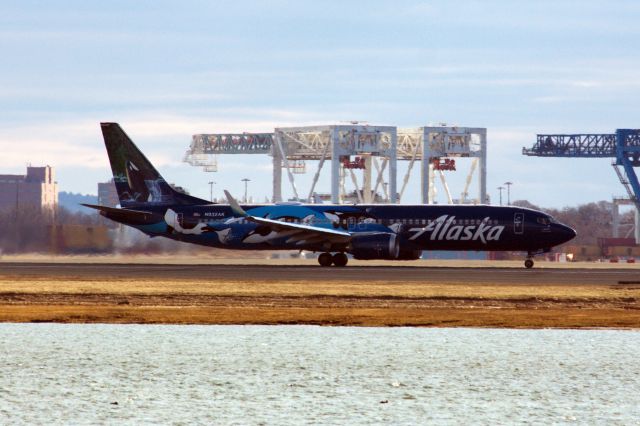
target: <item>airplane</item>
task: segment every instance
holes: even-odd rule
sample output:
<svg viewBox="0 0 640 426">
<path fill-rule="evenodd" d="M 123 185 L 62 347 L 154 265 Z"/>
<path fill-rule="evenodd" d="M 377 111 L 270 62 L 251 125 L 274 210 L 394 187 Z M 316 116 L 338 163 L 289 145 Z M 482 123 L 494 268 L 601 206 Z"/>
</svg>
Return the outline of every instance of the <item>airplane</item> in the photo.
<svg viewBox="0 0 640 426">
<path fill-rule="evenodd" d="M 320 253 L 317 259 L 321 266 L 346 267 L 350 255 L 356 259 L 418 260 L 424 250 L 509 251 L 527 252 L 524 267 L 533 268 L 533 256 L 548 252 L 555 246 L 565 243 L 576 236 L 576 232 L 547 214 L 531 209 L 509 206 L 467 205 L 418 205 L 366 204 L 342 205 L 289 202 L 261 205 L 240 205 L 226 189 L 227 204 L 218 204 L 186 194 L 169 185 L 116 122 L 102 122 L 101 127 L 121 207 L 82 204 L 98 211 L 104 217 L 135 228 L 152 237 L 161 236 L 188 243 L 237 250 L 304 250 Z"/>
</svg>

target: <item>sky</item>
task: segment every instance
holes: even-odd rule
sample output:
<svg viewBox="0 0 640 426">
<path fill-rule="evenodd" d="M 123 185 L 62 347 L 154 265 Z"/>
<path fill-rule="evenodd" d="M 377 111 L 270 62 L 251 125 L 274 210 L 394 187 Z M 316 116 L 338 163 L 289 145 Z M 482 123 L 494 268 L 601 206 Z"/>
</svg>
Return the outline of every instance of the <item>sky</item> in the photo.
<svg viewBox="0 0 640 426">
<path fill-rule="evenodd" d="M 244 191 L 243 177 L 250 178 L 249 194 L 258 201 L 271 196 L 271 159 L 266 156 L 218 156 L 218 173 L 206 173 L 181 161 L 194 133 L 269 132 L 275 127 L 338 123 L 359 120 L 372 124 L 415 127 L 438 123 L 488 128 L 488 193 L 497 204 L 499 185 L 511 180 L 511 199 L 524 199 L 544 207 L 573 206 L 625 194 L 608 159 L 548 159 L 522 156 L 522 147 L 533 145 L 537 133 L 613 133 L 616 128 L 637 128 L 640 121 L 640 27 L 640 3 L 635 1 L 272 1 L 4 1 L 0 3 L 0 173 L 25 173 L 26 164 L 55 166 L 59 190 L 95 195 L 97 183 L 111 177 L 98 122 L 117 120 L 167 180 L 189 189 L 190 194 L 209 199 L 209 181 L 215 181 L 214 197 L 221 197 L 224 188 L 240 197 Z M 403 203 L 419 203 L 419 174 L 413 173 Z M 304 194 L 317 165 L 308 163 L 308 174 L 297 177 Z M 328 166 L 318 185 L 318 192 L 330 192 Z M 451 177 L 452 191 L 460 189 L 465 172 Z M 293 195 L 285 176 L 282 189 L 285 197 Z M 407 162 L 400 164 L 398 178 L 401 183 Z"/>
</svg>

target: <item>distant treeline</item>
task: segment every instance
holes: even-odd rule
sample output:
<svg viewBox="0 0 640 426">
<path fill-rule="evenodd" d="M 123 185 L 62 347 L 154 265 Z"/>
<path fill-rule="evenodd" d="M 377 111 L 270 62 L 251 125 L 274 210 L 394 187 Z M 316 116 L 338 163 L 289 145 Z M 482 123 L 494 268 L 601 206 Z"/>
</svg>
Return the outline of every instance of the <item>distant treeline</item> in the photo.
<svg viewBox="0 0 640 426">
<path fill-rule="evenodd" d="M 20 209 L 0 210 L 0 254 L 35 253 L 75 254 L 83 253 L 104 254 L 116 252 L 128 254 L 196 251 L 200 248 L 166 239 L 152 239 L 138 231 L 106 219 L 95 213 L 72 212 L 60 206 L 55 213 L 35 208 L 20 207 Z M 85 242 L 78 241 L 95 239 L 97 235 L 106 235 L 109 240 L 107 244 L 97 244 L 93 247 Z"/>
<path fill-rule="evenodd" d="M 4 253 L 39 252 L 49 251 L 50 246 L 49 229 L 54 223 L 93 226 L 99 225 L 101 221 L 99 216 L 91 214 L 73 213 L 64 208 L 59 208 L 55 214 L 50 211 L 32 207 L 19 207 L 18 209 L 0 210 L 0 250 Z"/>
<path fill-rule="evenodd" d="M 566 207 L 562 209 L 547 209 L 536 206 L 526 201 L 521 200 L 513 203 L 515 206 L 525 207 L 543 211 L 551 215 L 559 221 L 570 226 L 576 230 L 577 234 L 576 238 L 568 243 L 574 245 L 596 245 L 599 238 L 612 237 L 613 207 L 613 203 L 605 201 L 591 203 L 580 205 L 576 207 Z M 631 228 L 628 225 L 634 222 L 634 214 L 633 209 L 620 214 L 620 223 L 627 226 L 621 228 L 623 237 L 625 231 Z"/>
</svg>

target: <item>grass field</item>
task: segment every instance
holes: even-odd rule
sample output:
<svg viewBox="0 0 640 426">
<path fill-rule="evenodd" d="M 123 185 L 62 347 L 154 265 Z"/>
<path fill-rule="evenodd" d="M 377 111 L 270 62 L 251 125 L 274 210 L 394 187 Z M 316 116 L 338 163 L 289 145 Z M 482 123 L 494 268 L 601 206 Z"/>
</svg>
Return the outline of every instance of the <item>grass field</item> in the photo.
<svg viewBox="0 0 640 426">
<path fill-rule="evenodd" d="M 579 328 L 609 327 L 624 328 L 640 328 L 640 285 L 587 285 L 546 282 L 542 285 L 523 285 L 517 282 L 500 284 L 472 281 L 473 269 L 468 281 L 383 281 L 361 282 L 345 280 L 295 280 L 279 281 L 275 279 L 245 280 L 138 278 L 78 276 L 72 274 L 51 278 L 38 273 L 4 274 L 0 263 L 0 321 L 25 322 L 173 323 L 178 324 L 303 324 L 381 326 L 452 326 L 533 328 L 548 327 Z M 70 258 L 52 259 L 25 257 L 10 261 L 69 262 Z M 270 263 L 316 264 L 314 260 L 258 260 Z M 114 262 L 113 258 L 75 258 L 79 262 Z M 190 258 L 181 262 L 194 264 L 212 260 Z M 422 265 L 442 266 L 443 261 L 420 261 Z M 138 259 L 126 258 L 121 262 L 150 261 L 147 256 Z M 154 257 L 153 262 L 170 263 L 168 259 Z M 444 266 L 459 266 L 459 262 L 446 261 Z M 491 262 L 504 268 L 504 262 Z M 243 263 L 254 263 L 253 258 Z M 226 259 L 223 263 L 234 263 Z"/>
</svg>

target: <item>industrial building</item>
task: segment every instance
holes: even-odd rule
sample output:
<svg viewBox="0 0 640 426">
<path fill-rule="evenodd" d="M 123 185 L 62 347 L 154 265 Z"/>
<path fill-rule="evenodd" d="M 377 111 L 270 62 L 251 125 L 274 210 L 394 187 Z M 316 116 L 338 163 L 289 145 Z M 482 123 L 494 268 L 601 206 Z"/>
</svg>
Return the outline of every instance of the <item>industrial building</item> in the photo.
<svg viewBox="0 0 640 426">
<path fill-rule="evenodd" d="M 103 206 L 114 207 L 119 205 L 119 200 L 118 195 L 113 178 L 106 182 L 98 183 L 98 204 Z"/>
<path fill-rule="evenodd" d="M 48 211 L 53 212 L 57 208 L 58 202 L 58 187 L 55 177 L 53 167 L 47 165 L 42 167 L 36 167 L 28 166 L 26 175 L 14 175 L 6 174 L 0 175 L 0 210 L 14 210 L 18 211 L 25 208 L 35 208 L 41 211 Z"/>
</svg>

